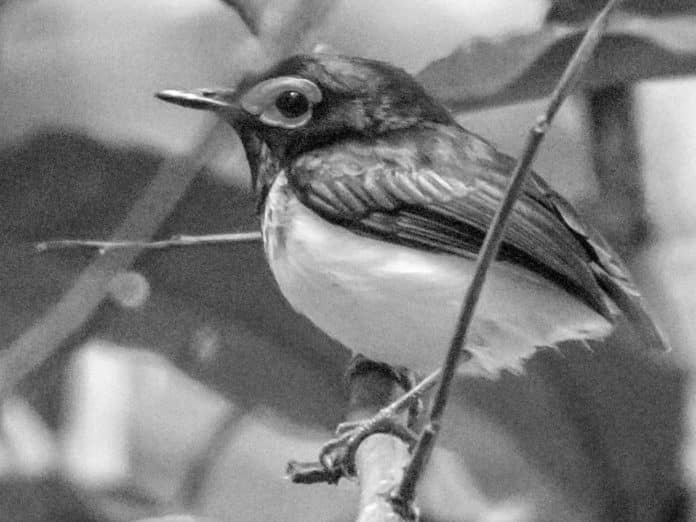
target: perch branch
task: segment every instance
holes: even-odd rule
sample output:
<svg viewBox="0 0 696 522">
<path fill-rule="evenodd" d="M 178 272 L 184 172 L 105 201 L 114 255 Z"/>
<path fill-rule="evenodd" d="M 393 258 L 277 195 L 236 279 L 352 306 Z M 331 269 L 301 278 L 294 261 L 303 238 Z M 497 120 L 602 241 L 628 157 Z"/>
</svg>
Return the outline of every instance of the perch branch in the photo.
<svg viewBox="0 0 696 522">
<path fill-rule="evenodd" d="M 401 481 L 404 469 L 410 457 L 409 448 L 403 441 L 394 435 L 378 433 L 367 437 L 360 445 L 355 456 L 355 468 L 360 487 L 360 502 L 358 522 L 406 522 L 411 519 L 402 517 L 389 500 L 390 493 Z M 346 417 L 347 421 L 360 421 L 378 414 L 384 406 L 389 405 L 405 391 L 394 379 L 392 375 L 374 368 L 361 371 L 358 366 L 358 371 L 350 377 L 350 402 L 349 411 Z"/>
<path fill-rule="evenodd" d="M 471 354 L 463 349 L 467 331 L 472 319 L 488 269 L 497 254 L 505 229 L 506 221 L 521 190 L 527 174 L 548 128 L 562 102 L 575 87 L 589 62 L 607 24 L 609 13 L 621 0 L 610 0 L 594 20 L 565 70 L 551 97 L 545 113 L 541 115 L 529 133 L 524 150 L 513 171 L 504 197 L 489 227 L 479 254 L 473 278 L 466 292 L 456 327 L 446 359 L 442 367 L 442 377 L 433 404 L 428 424 L 421 435 L 403 479 L 391 501 L 402 511 L 409 511 L 415 496 L 416 485 L 426 465 L 439 433 L 442 417 L 446 406 L 451 384 L 463 353 L 470 359 Z"/>
<path fill-rule="evenodd" d="M 394 506 L 389 500 L 390 493 L 402 480 L 403 474 L 410 457 L 409 448 L 402 440 L 392 435 L 378 433 L 370 436 L 361 443 L 356 453 L 355 460 L 355 469 L 360 482 L 360 498 L 358 522 L 404 522 L 409 519 L 405 518 L 399 513 L 395 511 Z"/>
</svg>

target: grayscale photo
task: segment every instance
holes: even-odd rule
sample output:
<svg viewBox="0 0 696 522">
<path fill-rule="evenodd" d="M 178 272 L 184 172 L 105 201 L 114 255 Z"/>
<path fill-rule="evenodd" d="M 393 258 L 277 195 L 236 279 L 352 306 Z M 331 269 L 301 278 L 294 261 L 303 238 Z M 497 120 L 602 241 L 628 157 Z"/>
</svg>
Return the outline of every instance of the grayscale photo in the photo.
<svg viewBox="0 0 696 522">
<path fill-rule="evenodd" d="M 696 522 L 696 25 L 696 0 L 149 0 L 0 0 L 0 522 Z"/>
</svg>

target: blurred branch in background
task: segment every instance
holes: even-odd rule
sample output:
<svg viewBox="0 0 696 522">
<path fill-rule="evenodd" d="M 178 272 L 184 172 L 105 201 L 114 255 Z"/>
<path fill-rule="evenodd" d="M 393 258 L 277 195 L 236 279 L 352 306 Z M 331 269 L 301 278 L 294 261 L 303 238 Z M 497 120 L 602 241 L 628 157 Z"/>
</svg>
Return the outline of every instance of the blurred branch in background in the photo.
<svg viewBox="0 0 696 522">
<path fill-rule="evenodd" d="M 226 447 L 235 438 L 240 427 L 240 418 L 241 410 L 233 408 L 222 418 L 207 444 L 199 454 L 193 458 L 183 478 L 180 492 L 177 496 L 181 499 L 181 504 L 193 512 L 205 512 L 205 506 L 203 502 L 204 491 L 216 462 L 220 458 Z"/>
<path fill-rule="evenodd" d="M 646 245 L 652 232 L 645 204 L 639 146 L 634 122 L 635 106 L 632 87 L 627 84 L 616 84 L 609 86 L 588 90 L 586 96 L 589 114 L 589 125 L 592 138 L 594 166 L 602 201 L 595 201 L 585 212 L 627 263 Z"/>
<path fill-rule="evenodd" d="M 108 284 L 117 273 L 128 268 L 140 251 L 135 248 L 130 250 L 122 250 L 99 257 L 80 276 L 73 286 L 49 312 L 32 328 L 26 331 L 0 354 L 0 399 L 9 396 L 20 381 L 41 364 L 72 334 L 76 332 L 90 317 L 106 295 Z M 200 159 L 193 160 L 173 158 L 161 166 L 160 171 L 132 208 L 128 215 L 113 235 L 112 240 L 138 238 L 147 239 L 153 235 L 169 215 L 174 206 L 185 192 L 190 182 L 201 167 Z M 193 156 L 199 158 L 205 154 L 207 137 Z"/>
</svg>

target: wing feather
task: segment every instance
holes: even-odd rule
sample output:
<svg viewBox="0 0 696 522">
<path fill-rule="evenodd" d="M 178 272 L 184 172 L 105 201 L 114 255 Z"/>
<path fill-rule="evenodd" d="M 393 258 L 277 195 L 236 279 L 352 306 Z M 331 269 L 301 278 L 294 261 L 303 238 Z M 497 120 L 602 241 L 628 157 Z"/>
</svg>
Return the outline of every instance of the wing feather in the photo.
<svg viewBox="0 0 696 522">
<path fill-rule="evenodd" d="M 433 125 L 391 135 L 377 140 L 355 139 L 308 152 L 295 160 L 287 172 L 291 186 L 303 203 L 327 219 L 363 234 L 406 245 L 471 258 L 475 257 L 501 200 L 514 163 L 512 159 L 499 153 L 480 138 L 458 127 Z M 618 306 L 631 319 L 650 319 L 625 267 L 602 238 L 583 223 L 567 202 L 536 175 L 532 174 L 513 210 L 498 257 L 499 261 L 516 263 L 554 282 L 582 300 L 606 318 L 612 319 Z M 654 346 L 667 346 L 654 324 L 650 321 L 645 333 Z"/>
</svg>

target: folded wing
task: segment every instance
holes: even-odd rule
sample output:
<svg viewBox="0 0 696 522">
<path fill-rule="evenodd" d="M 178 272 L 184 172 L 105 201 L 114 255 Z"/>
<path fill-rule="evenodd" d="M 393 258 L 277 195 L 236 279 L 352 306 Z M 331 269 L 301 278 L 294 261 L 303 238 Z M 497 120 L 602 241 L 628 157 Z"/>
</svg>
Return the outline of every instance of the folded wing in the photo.
<svg viewBox="0 0 696 522">
<path fill-rule="evenodd" d="M 458 127 L 433 125 L 397 133 L 377 140 L 351 139 L 332 146 L 313 150 L 298 158 L 290 168 L 288 175 L 291 185 L 303 203 L 326 219 L 359 233 L 413 247 L 472 258 L 476 256 L 503 195 L 514 161 L 498 152 L 478 137 Z M 568 203 L 536 175 L 532 173 L 514 207 L 497 260 L 521 266 L 554 282 L 582 300 L 607 319 L 612 319 L 617 308 L 624 312 L 643 337 L 648 348 L 666 349 L 666 343 L 645 310 L 642 300 L 625 268 L 603 239 L 582 222 Z"/>
</svg>

